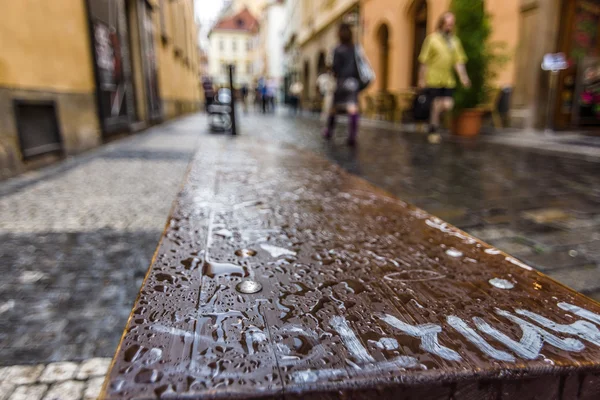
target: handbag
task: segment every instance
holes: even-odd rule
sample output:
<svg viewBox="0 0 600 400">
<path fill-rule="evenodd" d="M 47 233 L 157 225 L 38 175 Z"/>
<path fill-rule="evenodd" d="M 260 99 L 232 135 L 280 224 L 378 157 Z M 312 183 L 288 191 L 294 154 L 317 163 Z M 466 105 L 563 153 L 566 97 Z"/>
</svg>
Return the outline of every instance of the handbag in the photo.
<svg viewBox="0 0 600 400">
<path fill-rule="evenodd" d="M 356 62 L 359 78 L 359 91 L 361 91 L 368 87 L 373 81 L 375 78 L 375 74 L 365 55 L 363 50 L 360 45 L 355 45 L 355 56 Z"/>
<path fill-rule="evenodd" d="M 430 117 L 432 100 L 433 98 L 428 90 L 425 89 L 418 92 L 414 99 L 413 104 L 413 117 L 414 121 L 419 122 L 428 121 Z"/>
</svg>

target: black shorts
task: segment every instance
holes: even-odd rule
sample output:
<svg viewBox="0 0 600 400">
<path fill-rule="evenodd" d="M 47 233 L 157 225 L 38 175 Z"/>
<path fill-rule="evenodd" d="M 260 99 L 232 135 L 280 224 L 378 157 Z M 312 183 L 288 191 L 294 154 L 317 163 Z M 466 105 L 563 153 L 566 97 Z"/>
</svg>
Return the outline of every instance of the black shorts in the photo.
<svg viewBox="0 0 600 400">
<path fill-rule="evenodd" d="M 429 94 L 432 98 L 443 97 L 448 97 L 452 98 L 454 94 L 455 89 L 453 88 L 429 88 L 428 90 Z"/>
</svg>

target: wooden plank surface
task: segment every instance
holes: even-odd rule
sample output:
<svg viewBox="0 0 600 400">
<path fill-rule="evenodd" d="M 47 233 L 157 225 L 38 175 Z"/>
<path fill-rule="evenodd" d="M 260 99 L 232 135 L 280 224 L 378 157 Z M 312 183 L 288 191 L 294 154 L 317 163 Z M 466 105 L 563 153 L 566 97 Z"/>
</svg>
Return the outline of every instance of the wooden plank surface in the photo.
<svg viewBox="0 0 600 400">
<path fill-rule="evenodd" d="M 344 398 L 437 399 L 597 399 L 600 386 L 600 306 L 509 256 L 473 238 L 438 219 L 391 196 L 312 154 L 240 138 L 235 141 L 206 140 L 178 197 L 107 378 L 102 399 L 175 398 L 257 398 L 321 399 Z M 242 280 L 259 281 L 263 290 L 255 294 L 242 294 L 235 287 Z"/>
</svg>

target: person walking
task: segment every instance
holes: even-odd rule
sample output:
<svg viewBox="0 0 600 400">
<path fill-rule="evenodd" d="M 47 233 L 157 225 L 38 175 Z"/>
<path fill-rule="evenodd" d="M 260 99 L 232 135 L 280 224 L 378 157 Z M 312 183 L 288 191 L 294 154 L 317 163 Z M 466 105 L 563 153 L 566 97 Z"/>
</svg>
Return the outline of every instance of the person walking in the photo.
<svg viewBox="0 0 600 400">
<path fill-rule="evenodd" d="M 214 102 L 215 93 L 212 81 L 208 78 L 206 76 L 203 80 L 202 84 L 205 98 L 205 111 L 208 113 L 210 107 Z"/>
<path fill-rule="evenodd" d="M 247 84 L 244 84 L 241 89 L 241 97 L 243 109 L 245 114 L 248 114 L 248 101 L 249 89 Z"/>
<path fill-rule="evenodd" d="M 335 80 L 331 73 L 331 68 L 327 68 L 318 77 L 316 82 L 318 90 L 322 97 L 323 101 L 323 105 L 322 112 L 323 118 L 327 118 L 330 109 L 331 109 L 333 101 L 333 97 L 335 90 Z"/>
<path fill-rule="evenodd" d="M 258 85 L 261 102 L 262 108 L 262 113 L 266 115 L 268 103 L 268 92 L 266 79 L 264 77 L 260 77 L 262 78 L 259 78 Z"/>
<path fill-rule="evenodd" d="M 268 104 L 270 112 L 275 113 L 276 109 L 278 88 L 278 83 L 276 79 L 274 78 L 270 78 L 267 82 L 267 92 Z"/>
<path fill-rule="evenodd" d="M 356 145 L 356 141 L 358 130 L 358 122 L 359 118 L 358 109 L 358 95 L 360 88 L 360 77 L 356 60 L 356 50 L 350 25 L 343 22 L 338 29 L 338 37 L 340 44 L 334 49 L 332 71 L 336 80 L 337 85 L 334 94 L 333 103 L 329 110 L 326 128 L 323 134 L 324 138 L 328 140 L 332 138 L 334 133 L 336 121 L 336 112 L 340 109 L 345 109 L 349 117 L 349 130 L 347 143 L 350 147 Z"/>
<path fill-rule="evenodd" d="M 418 86 L 428 91 L 428 95 L 432 97 L 429 132 L 433 134 L 437 132 L 440 124 L 440 114 L 453 110 L 454 104 L 453 96 L 456 85 L 455 70 L 463 86 L 470 87 L 470 81 L 465 66 L 467 59 L 459 38 L 454 35 L 455 17 L 453 13 L 447 12 L 440 17 L 436 31 L 426 37 L 419 58 L 420 64 Z"/>
<path fill-rule="evenodd" d="M 304 85 L 300 81 L 296 80 L 295 82 L 291 84 L 289 89 L 290 97 L 290 101 L 294 115 L 298 114 L 300 107 L 300 98 L 304 89 Z"/>
</svg>

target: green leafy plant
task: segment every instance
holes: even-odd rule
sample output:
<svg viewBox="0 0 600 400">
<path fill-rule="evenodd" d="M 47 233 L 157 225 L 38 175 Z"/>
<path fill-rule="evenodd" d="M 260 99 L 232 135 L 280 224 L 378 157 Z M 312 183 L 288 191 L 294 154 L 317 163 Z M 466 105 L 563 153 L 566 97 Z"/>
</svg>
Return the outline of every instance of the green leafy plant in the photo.
<svg viewBox="0 0 600 400">
<path fill-rule="evenodd" d="M 456 15 L 456 33 L 462 44 L 468 60 L 466 66 L 467 72 L 471 81 L 471 88 L 459 86 L 455 94 L 455 113 L 459 114 L 463 110 L 476 107 L 486 102 L 494 81 L 501 67 L 510 59 L 506 54 L 506 47 L 504 43 L 490 41 L 492 30 L 490 16 L 485 10 L 484 0 L 451 0 L 451 11 Z"/>
</svg>

